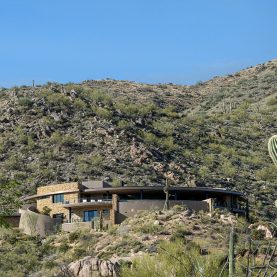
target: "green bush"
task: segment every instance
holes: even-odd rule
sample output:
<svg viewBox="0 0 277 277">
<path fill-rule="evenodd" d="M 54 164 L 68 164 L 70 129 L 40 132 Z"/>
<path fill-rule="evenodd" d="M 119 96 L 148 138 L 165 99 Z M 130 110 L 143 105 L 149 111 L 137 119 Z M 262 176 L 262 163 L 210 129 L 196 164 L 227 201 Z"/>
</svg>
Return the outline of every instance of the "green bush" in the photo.
<svg viewBox="0 0 277 277">
<path fill-rule="evenodd" d="M 159 225 L 155 225 L 152 223 L 147 223 L 138 228 L 138 232 L 139 231 L 145 234 L 151 234 L 153 235 L 161 232 L 162 231 L 162 227 Z"/>
<path fill-rule="evenodd" d="M 62 241 L 59 247 L 59 252 L 65 253 L 66 252 L 70 249 L 70 246 L 67 241 Z"/>
<path fill-rule="evenodd" d="M 67 107 L 71 105 L 71 102 L 70 98 L 60 93 L 47 93 L 46 99 L 48 103 L 52 106 Z"/>
<path fill-rule="evenodd" d="M 97 116 L 99 116 L 101 118 L 107 119 L 111 119 L 113 114 L 111 111 L 105 108 L 100 107 L 96 107 L 93 109 Z"/>
<path fill-rule="evenodd" d="M 85 102 L 82 100 L 78 98 L 74 100 L 73 106 L 78 110 L 85 110 L 87 106 Z"/>
<path fill-rule="evenodd" d="M 72 243 L 79 239 L 80 237 L 80 232 L 78 231 L 73 231 L 75 232 L 71 232 L 68 237 L 70 243 Z"/>
<path fill-rule="evenodd" d="M 263 240 L 265 237 L 265 231 L 263 230 L 252 229 L 251 232 L 251 237 L 255 240 Z"/>
<path fill-rule="evenodd" d="M 27 108 L 31 108 L 33 104 L 33 100 L 32 102 L 31 98 L 27 97 L 20 97 L 18 100 L 18 104 L 23 107 Z"/>
<path fill-rule="evenodd" d="M 171 136 L 173 133 L 175 129 L 175 125 L 172 123 L 163 118 L 160 120 L 154 121 L 153 123 L 153 127 L 158 130 L 163 134 L 167 136 Z"/>
<path fill-rule="evenodd" d="M 89 98 L 91 100 L 97 103 L 99 102 L 107 105 L 111 105 L 112 103 L 112 96 L 107 92 L 101 89 L 96 89 L 92 90 L 86 90 L 83 94 L 84 96 Z"/>
<path fill-rule="evenodd" d="M 122 270 L 122 277 L 166 277 L 170 276 L 183 277 L 189 277 L 193 276 L 198 277 L 202 276 L 209 277 L 219 276 L 221 272 L 223 259 L 225 258 L 218 254 L 216 254 L 205 256 L 200 256 L 198 248 L 188 247 L 181 241 L 177 240 L 174 242 L 162 242 L 158 247 L 158 254 L 152 256 L 148 254 L 134 260 L 132 267 L 124 266 Z M 227 276 L 227 270 L 220 276 L 224 277 Z"/>
<path fill-rule="evenodd" d="M 186 236 L 194 234 L 191 231 L 181 227 L 180 227 L 176 228 L 176 229 L 172 235 L 170 239 L 170 241 L 174 241 L 182 239 L 185 239 Z"/>
<path fill-rule="evenodd" d="M 42 214 L 47 215 L 49 216 L 52 210 L 52 209 L 47 206 L 44 206 L 42 210 Z"/>
</svg>

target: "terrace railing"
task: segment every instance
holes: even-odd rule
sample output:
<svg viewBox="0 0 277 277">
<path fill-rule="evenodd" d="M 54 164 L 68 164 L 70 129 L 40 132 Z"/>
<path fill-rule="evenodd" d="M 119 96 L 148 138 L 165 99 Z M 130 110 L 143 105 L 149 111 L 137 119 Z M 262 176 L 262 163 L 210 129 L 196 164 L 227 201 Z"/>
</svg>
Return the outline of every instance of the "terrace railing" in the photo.
<svg viewBox="0 0 277 277">
<path fill-rule="evenodd" d="M 108 203 L 106 202 L 111 203 L 112 201 L 112 199 L 99 199 L 83 198 L 78 198 L 80 199 L 76 200 L 75 199 L 71 201 L 67 200 L 64 201 L 64 204 L 69 204 L 86 203 L 99 203 L 99 204 L 103 202 L 104 203 Z"/>
</svg>

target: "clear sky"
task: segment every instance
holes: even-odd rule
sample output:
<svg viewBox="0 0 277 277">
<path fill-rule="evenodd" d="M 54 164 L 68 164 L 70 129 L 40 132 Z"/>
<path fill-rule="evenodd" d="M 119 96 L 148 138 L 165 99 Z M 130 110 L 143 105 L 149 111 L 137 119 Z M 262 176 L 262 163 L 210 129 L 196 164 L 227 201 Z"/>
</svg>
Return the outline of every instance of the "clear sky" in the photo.
<svg viewBox="0 0 277 277">
<path fill-rule="evenodd" d="M 64 82 L 77 82 L 88 79 L 103 79 L 108 78 L 153 83 L 168 83 L 189 84 L 218 75 L 228 74 L 249 66 L 258 64 L 277 57 L 277 0 L 271 0 L 0 0 L 0 86 L 5 87 L 16 85 L 31 84 L 33 79 L 38 83 L 44 83 L 48 81 Z"/>
</svg>

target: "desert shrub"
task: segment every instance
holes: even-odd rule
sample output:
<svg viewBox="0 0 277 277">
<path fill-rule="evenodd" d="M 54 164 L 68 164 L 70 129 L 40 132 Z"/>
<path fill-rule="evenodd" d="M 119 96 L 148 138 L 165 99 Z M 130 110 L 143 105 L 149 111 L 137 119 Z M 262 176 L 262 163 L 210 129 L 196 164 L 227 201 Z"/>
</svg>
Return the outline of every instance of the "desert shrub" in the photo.
<svg viewBox="0 0 277 277">
<path fill-rule="evenodd" d="M 255 240 L 263 240 L 265 237 L 265 231 L 263 230 L 252 229 L 251 232 L 251 237 Z"/>
<path fill-rule="evenodd" d="M 156 108 L 155 104 L 153 103 L 146 104 L 132 103 L 125 101 L 119 101 L 115 103 L 115 108 L 116 108 L 129 117 L 141 116 L 145 116 L 152 112 L 154 112 Z"/>
<path fill-rule="evenodd" d="M 18 104 L 23 107 L 27 108 L 31 108 L 33 104 L 33 102 L 31 98 L 27 97 L 20 97 L 18 100 Z"/>
<path fill-rule="evenodd" d="M 158 130 L 163 134 L 169 136 L 171 136 L 173 133 L 175 129 L 175 128 L 174 124 L 170 122 L 163 118 L 161 120 L 157 120 L 153 122 L 153 127 Z"/>
<path fill-rule="evenodd" d="M 73 257 L 73 259 L 80 259 L 82 257 L 86 256 L 87 251 L 85 247 L 77 246 L 79 247 L 75 247 L 72 255 Z"/>
<path fill-rule="evenodd" d="M 118 128 L 122 129 L 126 129 L 132 127 L 133 125 L 131 121 L 123 120 L 119 120 L 117 124 Z"/>
<path fill-rule="evenodd" d="M 62 138 L 61 143 L 62 146 L 69 147 L 73 146 L 75 142 L 75 138 L 72 136 L 68 134 L 69 135 L 66 135 Z"/>
<path fill-rule="evenodd" d="M 199 169 L 199 174 L 202 179 L 206 179 L 206 178 L 210 172 L 209 168 L 206 166 L 201 166 Z"/>
<path fill-rule="evenodd" d="M 221 264 L 224 257 L 218 254 L 209 255 L 205 256 L 201 256 L 198 249 L 193 247 L 189 248 L 181 241 L 178 240 L 174 242 L 167 242 L 165 241 L 159 244 L 158 249 L 158 254 L 153 256 L 146 254 L 139 258 L 135 259 L 131 269 L 127 266 L 123 267 L 122 272 L 122 277 L 146 277 L 150 276 L 155 277 L 164 277 L 171 276 L 182 277 L 201 276 L 210 277 L 219 276 L 221 269 Z M 227 272 L 223 272 L 222 276 L 227 276 Z"/>
<path fill-rule="evenodd" d="M 139 231 L 145 234 L 153 234 L 153 235 L 158 233 L 162 231 L 162 227 L 159 225 L 154 225 L 152 221 L 151 223 L 147 223 L 142 225 L 142 226 L 138 228 L 138 232 Z"/>
<path fill-rule="evenodd" d="M 157 144 L 163 148 L 167 151 L 172 151 L 177 149 L 178 147 L 178 146 L 174 141 L 173 137 L 168 137 L 160 139 L 159 139 L 157 143 Z"/>
<path fill-rule="evenodd" d="M 78 174 L 89 174 L 96 171 L 101 169 L 104 165 L 104 161 L 105 161 L 104 157 L 99 154 L 94 154 L 89 156 L 83 155 L 81 155 L 77 157 L 77 163 L 76 161 L 77 170 Z"/>
<path fill-rule="evenodd" d="M 63 138 L 61 133 L 57 131 L 56 131 L 52 133 L 50 140 L 50 142 L 52 145 L 61 144 Z"/>
<path fill-rule="evenodd" d="M 111 235 L 116 235 L 117 233 L 118 226 L 114 225 L 113 226 L 109 226 L 108 230 L 107 231 L 108 234 Z"/>
<path fill-rule="evenodd" d="M 275 96 L 276 97 L 272 97 L 267 100 L 266 104 L 270 106 L 277 105 L 277 97 Z"/>
<path fill-rule="evenodd" d="M 89 98 L 91 100 L 97 103 L 100 102 L 107 105 L 111 105 L 112 103 L 112 96 L 107 92 L 103 90 L 99 89 L 94 89 L 92 90 L 86 90 L 83 94 L 84 96 Z"/>
<path fill-rule="evenodd" d="M 170 239 L 170 241 L 180 240 L 181 239 L 185 239 L 186 236 L 191 235 L 192 235 L 192 232 L 191 231 L 181 227 L 180 227 L 176 228 L 176 229 L 172 235 Z"/>
<path fill-rule="evenodd" d="M 265 167 L 256 171 L 256 178 L 259 180 L 268 181 L 272 181 L 273 183 L 276 179 L 277 175 L 276 167 L 274 165 L 270 165 L 272 166 Z"/>
<path fill-rule="evenodd" d="M 85 102 L 82 100 L 78 98 L 74 100 L 73 106 L 78 110 L 82 110 L 86 109 L 87 106 Z"/>
<path fill-rule="evenodd" d="M 101 118 L 107 119 L 111 119 L 113 114 L 112 111 L 109 110 L 105 108 L 100 107 L 96 107 L 93 109 L 97 116 L 99 116 Z"/>
<path fill-rule="evenodd" d="M 133 239 L 127 236 L 125 236 L 119 241 L 114 244 L 111 245 L 106 248 L 104 253 L 102 253 L 101 258 L 105 259 L 110 257 L 115 254 L 116 254 L 119 256 L 125 256 L 132 251 L 133 252 L 135 253 L 139 251 L 144 249 L 144 248 L 143 244 L 139 241 Z"/>
<path fill-rule="evenodd" d="M 113 178 L 112 182 L 112 186 L 114 187 L 118 187 L 122 186 L 122 179 L 118 178 Z"/>
<path fill-rule="evenodd" d="M 177 112 L 176 111 L 176 107 L 171 105 L 169 105 L 159 111 L 162 114 L 168 117 L 173 118 L 177 118 L 179 116 Z"/>
<path fill-rule="evenodd" d="M 70 243 L 74 242 L 80 238 L 80 232 L 78 231 L 73 231 L 75 232 L 71 232 L 68 237 Z"/>
<path fill-rule="evenodd" d="M 22 161 L 20 157 L 16 155 L 11 155 L 5 162 L 5 168 L 7 168 L 9 170 L 18 170 L 22 169 Z"/>
<path fill-rule="evenodd" d="M 70 246 L 66 240 L 63 240 L 60 244 L 58 249 L 59 251 L 59 252 L 63 253 L 67 252 L 70 248 Z"/>
<path fill-rule="evenodd" d="M 5 275 L 2 276 L 11 276 L 23 277 L 29 275 L 34 272 L 39 268 L 39 253 L 38 248 L 39 244 L 37 239 L 33 238 L 26 237 L 17 232 L 13 230 L 9 230 L 11 231 L 5 233 L 5 237 L 2 237 L 0 256 L 0 263 L 1 273 Z"/>
<path fill-rule="evenodd" d="M 236 172 L 236 169 L 229 160 L 225 159 L 224 159 L 222 164 L 221 166 L 221 170 L 222 174 L 226 177 L 231 177 L 231 178 L 235 176 Z"/>
<path fill-rule="evenodd" d="M 50 105 L 55 106 L 66 107 L 70 106 L 71 102 L 70 98 L 60 93 L 48 93 L 46 97 L 46 100 Z"/>
<path fill-rule="evenodd" d="M 144 140 L 147 144 L 155 144 L 153 145 L 157 144 L 157 143 L 159 140 L 157 136 L 150 132 L 142 132 L 142 136 Z"/>
</svg>

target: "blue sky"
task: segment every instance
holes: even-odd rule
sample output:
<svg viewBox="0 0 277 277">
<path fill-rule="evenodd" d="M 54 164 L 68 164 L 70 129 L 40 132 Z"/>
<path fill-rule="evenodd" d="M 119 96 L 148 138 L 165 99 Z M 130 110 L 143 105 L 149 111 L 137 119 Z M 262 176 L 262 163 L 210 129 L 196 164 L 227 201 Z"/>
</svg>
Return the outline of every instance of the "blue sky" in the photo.
<svg viewBox="0 0 277 277">
<path fill-rule="evenodd" d="M 249 66 L 258 64 L 277 57 L 277 0 L 106 0 L 1 0 L 0 5 L 1 10 L 0 23 L 0 86 L 5 87 L 16 85 L 31 84 L 33 79 L 38 83 L 50 81 L 63 82 L 77 82 L 88 79 L 100 79 L 109 78 L 151 83 L 166 83 L 191 84 L 201 80 L 206 80 L 214 76 L 228 74 Z"/>
</svg>

